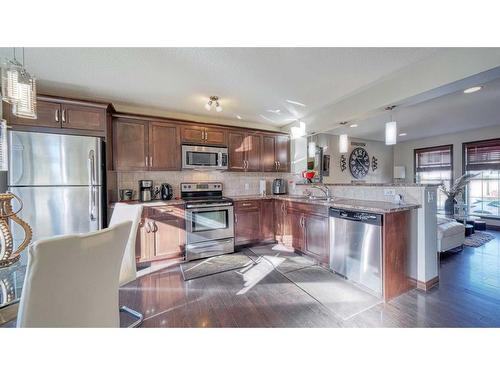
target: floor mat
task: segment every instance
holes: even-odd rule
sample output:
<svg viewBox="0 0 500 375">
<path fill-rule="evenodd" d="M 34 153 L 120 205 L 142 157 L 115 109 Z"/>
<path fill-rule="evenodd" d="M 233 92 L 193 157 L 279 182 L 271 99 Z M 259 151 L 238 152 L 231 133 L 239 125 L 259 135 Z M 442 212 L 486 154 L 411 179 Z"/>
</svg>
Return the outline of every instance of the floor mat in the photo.
<svg viewBox="0 0 500 375">
<path fill-rule="evenodd" d="M 490 241 L 495 238 L 492 234 L 487 233 L 483 232 L 476 232 L 465 238 L 463 245 L 465 246 L 472 247 L 479 247 Z"/>
<path fill-rule="evenodd" d="M 290 272 L 286 274 L 286 277 L 335 314 L 342 319 L 345 320 L 361 312 L 382 302 L 381 299 L 363 290 L 341 277 L 318 266 L 313 266 Z"/>
<path fill-rule="evenodd" d="M 244 254 L 240 253 L 234 253 L 232 254 L 227 254 L 204 259 L 197 260 L 181 264 L 180 267 L 185 281 L 215 274 L 242 268 L 254 263 L 251 258 Z"/>
</svg>

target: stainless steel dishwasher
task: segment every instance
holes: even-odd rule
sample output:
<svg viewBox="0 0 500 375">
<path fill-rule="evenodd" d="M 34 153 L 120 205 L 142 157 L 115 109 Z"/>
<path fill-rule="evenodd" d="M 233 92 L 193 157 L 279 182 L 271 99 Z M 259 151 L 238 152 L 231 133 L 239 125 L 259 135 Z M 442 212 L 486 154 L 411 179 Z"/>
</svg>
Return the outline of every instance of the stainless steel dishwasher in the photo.
<svg viewBox="0 0 500 375">
<path fill-rule="evenodd" d="M 382 278 L 382 215 L 365 212 L 359 212 L 330 208 L 330 268 L 337 273 L 356 283 L 361 285 L 368 289 L 380 297 L 383 295 Z"/>
</svg>

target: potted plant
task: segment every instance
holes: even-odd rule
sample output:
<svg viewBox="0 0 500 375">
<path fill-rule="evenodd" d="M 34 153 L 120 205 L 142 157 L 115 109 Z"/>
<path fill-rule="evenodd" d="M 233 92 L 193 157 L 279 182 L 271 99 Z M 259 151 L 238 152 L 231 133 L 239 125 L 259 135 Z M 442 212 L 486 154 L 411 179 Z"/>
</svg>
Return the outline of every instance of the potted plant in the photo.
<svg viewBox="0 0 500 375">
<path fill-rule="evenodd" d="M 447 197 L 445 204 L 445 214 L 448 216 L 454 216 L 454 207 L 456 202 L 455 198 L 460 194 L 462 194 L 464 190 L 467 185 L 473 178 L 477 176 L 477 174 L 466 173 L 456 179 L 450 189 L 447 189 L 445 185 L 443 184 L 440 185 L 440 189 Z"/>
</svg>

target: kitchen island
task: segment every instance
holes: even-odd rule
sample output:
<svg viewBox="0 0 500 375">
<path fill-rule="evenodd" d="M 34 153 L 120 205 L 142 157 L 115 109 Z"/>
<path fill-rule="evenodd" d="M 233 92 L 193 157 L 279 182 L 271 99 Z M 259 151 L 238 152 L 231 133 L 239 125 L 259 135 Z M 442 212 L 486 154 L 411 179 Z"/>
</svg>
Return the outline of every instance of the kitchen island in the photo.
<svg viewBox="0 0 500 375">
<path fill-rule="evenodd" d="M 341 198 L 329 200 L 319 197 L 310 198 L 291 195 L 259 196 L 257 195 L 232 197 L 235 202 L 235 245 L 246 246 L 261 242 L 276 241 L 281 245 L 313 258 L 325 267 L 329 267 L 330 253 L 329 209 L 332 208 L 378 214 L 383 215 L 382 226 L 382 296 L 385 302 L 417 286 L 410 269 L 411 248 L 410 243 L 411 230 L 410 225 L 410 211 L 420 208 L 420 204 L 395 204 L 387 202 L 358 200 Z"/>
</svg>

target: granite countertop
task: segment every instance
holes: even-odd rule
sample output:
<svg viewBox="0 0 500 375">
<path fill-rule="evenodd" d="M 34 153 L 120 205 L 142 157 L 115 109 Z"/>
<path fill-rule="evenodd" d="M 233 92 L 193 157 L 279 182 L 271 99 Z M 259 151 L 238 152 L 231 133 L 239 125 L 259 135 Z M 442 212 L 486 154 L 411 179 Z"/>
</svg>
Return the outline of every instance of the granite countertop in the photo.
<svg viewBox="0 0 500 375">
<path fill-rule="evenodd" d="M 124 203 L 133 205 L 136 204 L 140 204 L 146 207 L 164 206 L 181 205 L 185 204 L 185 201 L 181 199 L 173 199 L 165 201 L 161 200 L 155 200 L 147 202 L 143 202 L 136 200 L 127 201 L 115 202 L 110 203 L 109 206 L 110 208 L 114 208 L 115 204 L 118 203 Z"/>
<path fill-rule="evenodd" d="M 269 195 L 265 196 L 255 195 L 250 195 L 246 196 L 229 197 L 236 201 L 259 199 L 265 200 L 270 199 L 276 199 L 308 204 L 312 204 L 326 206 L 335 208 L 372 212 L 382 214 L 417 209 L 421 207 L 419 204 L 396 204 L 389 202 L 378 201 L 360 200 L 341 198 L 335 198 L 331 201 L 313 200 L 305 199 L 300 196 L 280 195 Z"/>
<path fill-rule="evenodd" d="M 396 183 L 363 183 L 319 183 L 316 185 L 337 186 L 344 186 L 359 187 L 357 186 L 366 187 L 439 187 L 440 184 L 430 184 L 410 183 L 406 182 Z M 309 186 L 314 184 L 302 182 L 297 182 L 296 185 L 301 186 Z"/>
</svg>

